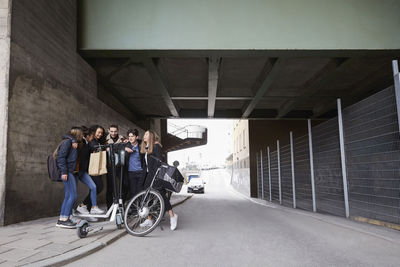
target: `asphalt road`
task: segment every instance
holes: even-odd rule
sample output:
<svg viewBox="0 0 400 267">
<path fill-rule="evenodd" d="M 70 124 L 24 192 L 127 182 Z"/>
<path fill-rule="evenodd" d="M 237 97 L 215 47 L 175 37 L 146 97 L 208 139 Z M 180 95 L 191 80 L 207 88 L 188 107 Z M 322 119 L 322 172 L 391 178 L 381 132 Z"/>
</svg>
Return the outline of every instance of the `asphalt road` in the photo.
<svg viewBox="0 0 400 267">
<path fill-rule="evenodd" d="M 229 185 L 229 176 L 225 170 L 213 170 L 202 173 L 207 183 L 205 195 L 195 195 L 175 210 L 179 215 L 178 227 L 176 231 L 169 231 L 169 221 L 164 222 L 164 231 L 157 229 L 147 237 L 138 238 L 127 235 L 109 246 L 70 265 L 71 266 L 400 266 L 400 232 L 362 224 L 336 217 L 302 212 L 291 209 L 260 205 L 248 200 L 232 190 Z"/>
</svg>

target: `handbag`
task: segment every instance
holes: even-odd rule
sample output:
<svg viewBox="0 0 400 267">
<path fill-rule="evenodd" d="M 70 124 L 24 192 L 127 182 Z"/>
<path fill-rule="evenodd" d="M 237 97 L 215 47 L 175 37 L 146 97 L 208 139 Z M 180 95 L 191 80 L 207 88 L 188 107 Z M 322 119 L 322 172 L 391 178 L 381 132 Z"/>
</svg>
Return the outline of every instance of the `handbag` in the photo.
<svg viewBox="0 0 400 267">
<path fill-rule="evenodd" d="M 95 152 L 90 154 L 89 169 L 88 171 L 89 175 L 94 176 L 99 176 L 107 173 L 107 156 L 106 151 L 101 151 L 99 152 Z"/>
</svg>

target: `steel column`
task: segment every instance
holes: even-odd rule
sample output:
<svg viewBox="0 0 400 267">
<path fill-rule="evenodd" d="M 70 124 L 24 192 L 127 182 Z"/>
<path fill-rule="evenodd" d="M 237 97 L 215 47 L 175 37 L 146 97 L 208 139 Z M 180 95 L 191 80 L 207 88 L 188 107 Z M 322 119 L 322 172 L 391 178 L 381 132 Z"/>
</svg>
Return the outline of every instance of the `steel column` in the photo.
<svg viewBox="0 0 400 267">
<path fill-rule="evenodd" d="M 293 208 L 296 208 L 296 193 L 295 178 L 294 161 L 294 152 L 293 137 L 293 133 L 291 130 L 290 134 L 290 138 L 291 156 L 291 166 L 292 182 L 292 186 L 293 204 Z"/>
<path fill-rule="evenodd" d="M 257 194 L 258 198 L 260 198 L 259 191 L 260 186 L 259 179 L 260 178 L 259 175 L 259 162 L 258 160 L 259 156 L 257 152 L 256 155 L 256 162 L 257 178 Z"/>
<path fill-rule="evenodd" d="M 341 154 L 341 162 L 342 170 L 343 184 L 344 196 L 345 210 L 346 218 L 349 218 L 349 208 L 348 193 L 347 172 L 346 163 L 346 159 L 344 143 L 344 138 L 343 123 L 342 116 L 341 101 L 339 97 L 337 100 L 338 119 L 339 131 L 340 150 Z"/>
<path fill-rule="evenodd" d="M 264 183 L 263 168 L 263 163 L 262 148 L 260 151 L 260 161 L 261 173 L 260 171 L 261 175 L 261 180 L 262 196 L 263 201 L 264 199 Z"/>
<path fill-rule="evenodd" d="M 315 212 L 317 211 L 316 206 L 316 202 L 315 185 L 314 172 L 313 153 L 312 140 L 312 136 L 311 121 L 312 120 L 308 119 L 308 128 L 309 142 L 309 146 L 310 164 L 311 184 L 312 190 L 313 212 Z"/>
<path fill-rule="evenodd" d="M 272 202 L 272 196 L 271 179 L 271 166 L 270 161 L 271 163 L 270 158 L 270 150 L 268 146 L 267 148 L 268 163 L 268 167 L 269 183 L 269 198 L 270 200 L 268 201 Z"/>
<path fill-rule="evenodd" d="M 400 76 L 399 72 L 398 61 L 397 60 L 393 60 L 392 63 L 393 72 L 394 80 L 394 84 L 396 100 L 397 113 L 398 119 L 398 123 L 399 131 L 400 133 Z"/>
<path fill-rule="evenodd" d="M 280 158 L 280 151 L 279 140 L 277 140 L 277 153 L 278 169 L 278 173 L 279 189 L 279 200 L 280 204 L 282 204 L 282 200 L 281 183 L 281 175 Z"/>
</svg>

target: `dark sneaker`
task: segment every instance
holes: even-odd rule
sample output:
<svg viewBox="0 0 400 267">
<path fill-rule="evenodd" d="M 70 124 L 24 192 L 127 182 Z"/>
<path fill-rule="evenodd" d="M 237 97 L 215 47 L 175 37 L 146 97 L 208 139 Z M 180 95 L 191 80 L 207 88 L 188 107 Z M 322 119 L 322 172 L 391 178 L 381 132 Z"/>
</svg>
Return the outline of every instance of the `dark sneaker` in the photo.
<svg viewBox="0 0 400 267">
<path fill-rule="evenodd" d="M 76 223 L 73 222 L 69 219 L 65 221 L 58 220 L 57 224 L 55 225 L 58 227 L 63 228 L 72 229 L 76 228 Z"/>
</svg>

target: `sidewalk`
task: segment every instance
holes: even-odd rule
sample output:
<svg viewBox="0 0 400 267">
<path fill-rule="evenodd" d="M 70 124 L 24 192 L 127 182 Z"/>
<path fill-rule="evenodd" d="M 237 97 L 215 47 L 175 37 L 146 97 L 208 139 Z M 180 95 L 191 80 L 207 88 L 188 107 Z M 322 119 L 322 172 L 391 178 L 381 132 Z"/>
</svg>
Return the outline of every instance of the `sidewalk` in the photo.
<svg viewBox="0 0 400 267">
<path fill-rule="evenodd" d="M 126 234 L 125 229 L 118 230 L 115 224 L 112 223 L 105 225 L 103 230 L 96 233 L 91 233 L 85 238 L 81 239 L 78 237 L 76 229 L 61 229 L 55 226 L 58 217 L 52 217 L 26 222 L 20 223 L 4 227 L 0 227 L 0 266 L 19 266 L 23 265 L 48 266 L 59 266 L 96 251 L 110 244 Z M 191 194 L 173 194 L 171 198 L 171 204 L 174 206 L 181 204 L 192 196 Z"/>
</svg>

